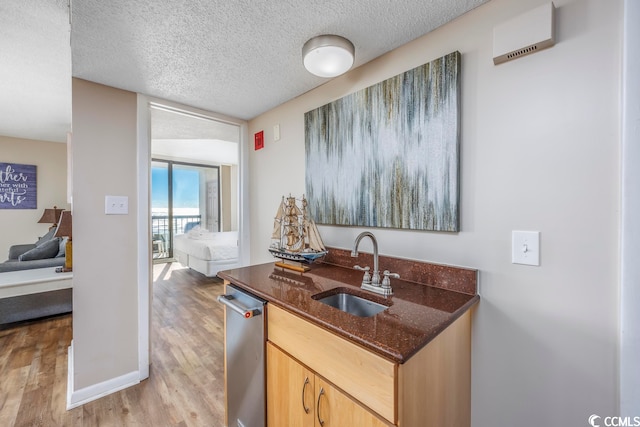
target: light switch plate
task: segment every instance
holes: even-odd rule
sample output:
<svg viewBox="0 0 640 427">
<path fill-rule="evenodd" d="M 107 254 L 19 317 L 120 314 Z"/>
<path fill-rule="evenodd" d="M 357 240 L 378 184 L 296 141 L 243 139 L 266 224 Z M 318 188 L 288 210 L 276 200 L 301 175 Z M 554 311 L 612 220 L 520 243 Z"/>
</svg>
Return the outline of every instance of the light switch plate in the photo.
<svg viewBox="0 0 640 427">
<path fill-rule="evenodd" d="M 105 198 L 105 214 L 110 215 L 124 215 L 128 214 L 128 196 L 111 196 L 107 195 Z"/>
<path fill-rule="evenodd" d="M 512 231 L 512 263 L 517 264 L 540 266 L 540 232 L 536 231 Z"/>
</svg>

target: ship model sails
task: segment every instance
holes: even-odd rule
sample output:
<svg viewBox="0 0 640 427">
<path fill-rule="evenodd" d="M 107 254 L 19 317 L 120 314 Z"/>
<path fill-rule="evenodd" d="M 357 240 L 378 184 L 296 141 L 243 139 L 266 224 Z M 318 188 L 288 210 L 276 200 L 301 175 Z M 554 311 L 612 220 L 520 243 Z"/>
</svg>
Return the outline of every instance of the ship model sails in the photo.
<svg viewBox="0 0 640 427">
<path fill-rule="evenodd" d="M 309 217 L 307 209 L 307 202 L 303 195 L 300 208 L 294 196 L 283 197 L 274 219 L 274 226 L 272 234 L 272 243 L 269 250 L 272 255 L 283 260 L 293 261 L 303 263 L 311 263 L 327 254 L 326 250 L 314 221 Z M 300 271 L 305 268 L 293 268 Z M 288 266 L 285 264 L 277 264 L 281 266 Z"/>
</svg>

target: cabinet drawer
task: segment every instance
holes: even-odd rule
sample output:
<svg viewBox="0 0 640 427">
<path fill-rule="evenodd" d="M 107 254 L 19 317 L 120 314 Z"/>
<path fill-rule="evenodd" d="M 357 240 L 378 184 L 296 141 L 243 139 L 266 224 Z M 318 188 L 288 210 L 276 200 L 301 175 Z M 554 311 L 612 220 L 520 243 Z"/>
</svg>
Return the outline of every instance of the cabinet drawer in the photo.
<svg viewBox="0 0 640 427">
<path fill-rule="evenodd" d="M 396 423 L 397 417 L 396 381 L 397 365 L 371 352 L 272 304 L 268 304 L 268 339 L 317 373 L 331 382 L 357 400 L 392 423 Z"/>
</svg>

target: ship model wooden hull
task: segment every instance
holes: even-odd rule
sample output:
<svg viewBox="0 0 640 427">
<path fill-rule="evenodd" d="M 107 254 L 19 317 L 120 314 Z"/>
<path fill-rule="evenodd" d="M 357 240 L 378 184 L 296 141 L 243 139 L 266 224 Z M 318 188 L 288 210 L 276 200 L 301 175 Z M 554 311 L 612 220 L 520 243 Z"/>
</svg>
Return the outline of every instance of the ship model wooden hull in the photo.
<svg viewBox="0 0 640 427">
<path fill-rule="evenodd" d="M 288 252 L 280 249 L 274 248 L 269 248 L 269 252 L 275 257 L 285 260 L 310 264 L 314 262 L 314 261 L 323 257 L 327 254 L 327 251 L 318 252 L 296 253 Z"/>
</svg>

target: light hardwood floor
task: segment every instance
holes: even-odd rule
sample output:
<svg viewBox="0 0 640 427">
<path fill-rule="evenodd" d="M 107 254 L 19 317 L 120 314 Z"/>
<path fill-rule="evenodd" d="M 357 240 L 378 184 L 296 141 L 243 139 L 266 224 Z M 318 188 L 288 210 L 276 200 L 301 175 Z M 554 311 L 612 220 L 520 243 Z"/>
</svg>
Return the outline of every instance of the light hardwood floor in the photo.
<svg viewBox="0 0 640 427">
<path fill-rule="evenodd" d="M 58 316 L 53 318 L 14 325 L 0 329 L 0 426 L 204 426 L 217 427 L 223 425 L 224 415 L 223 376 L 223 309 L 216 299 L 223 289 L 222 281 L 180 267 L 177 263 L 154 265 L 154 295 L 152 315 L 152 349 L 150 378 L 137 385 L 66 412 L 67 350 L 72 337 L 71 315 Z"/>
</svg>

